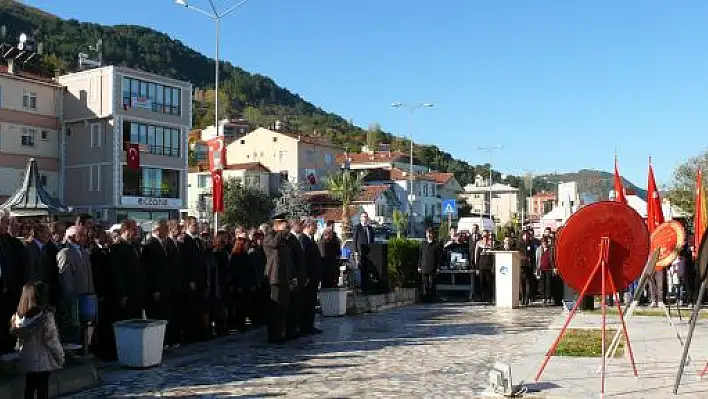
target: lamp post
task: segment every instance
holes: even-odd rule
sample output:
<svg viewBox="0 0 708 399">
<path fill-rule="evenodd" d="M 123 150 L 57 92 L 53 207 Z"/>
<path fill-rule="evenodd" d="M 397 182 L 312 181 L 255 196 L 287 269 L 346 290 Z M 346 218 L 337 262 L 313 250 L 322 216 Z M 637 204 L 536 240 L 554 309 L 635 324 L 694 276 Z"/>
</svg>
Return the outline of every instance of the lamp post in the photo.
<svg viewBox="0 0 708 399">
<path fill-rule="evenodd" d="M 226 17 L 238 8 L 244 5 L 249 0 L 242 0 L 236 4 L 222 12 L 220 12 L 215 5 L 214 0 L 209 0 L 211 11 L 206 11 L 198 7 L 191 5 L 188 0 L 174 0 L 176 4 L 200 13 L 212 19 L 215 23 L 215 96 L 214 123 L 216 130 L 216 136 L 220 136 L 224 133 L 219 130 L 219 69 L 220 27 L 221 20 Z M 218 228 L 218 213 L 214 211 L 214 234 L 215 236 Z"/>
<path fill-rule="evenodd" d="M 409 207 L 409 236 L 413 237 L 413 169 L 413 151 L 414 147 L 413 138 L 413 114 L 415 110 L 422 108 L 433 108 L 434 104 L 430 103 L 406 104 L 399 102 L 395 102 L 390 106 L 400 109 L 407 109 L 409 112 L 409 125 L 410 147 L 410 154 L 409 159 L 410 163 L 409 168 L 409 177 L 408 181 L 409 187 L 408 201 Z"/>
<path fill-rule="evenodd" d="M 478 150 L 487 152 L 489 157 L 489 215 L 491 220 L 494 221 L 492 214 L 492 200 L 493 196 L 492 183 L 493 179 L 492 172 L 492 153 L 503 149 L 503 145 L 495 145 L 497 146 L 483 147 L 477 147 Z"/>
</svg>

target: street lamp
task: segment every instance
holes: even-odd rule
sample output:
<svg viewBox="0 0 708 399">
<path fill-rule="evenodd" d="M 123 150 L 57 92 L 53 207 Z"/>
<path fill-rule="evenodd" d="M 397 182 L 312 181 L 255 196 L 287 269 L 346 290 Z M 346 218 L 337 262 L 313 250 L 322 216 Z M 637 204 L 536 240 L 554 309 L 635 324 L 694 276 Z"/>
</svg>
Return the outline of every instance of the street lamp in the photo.
<svg viewBox="0 0 708 399">
<path fill-rule="evenodd" d="M 215 39 L 216 44 L 215 57 L 215 106 L 214 115 L 215 121 L 214 123 L 217 130 L 216 136 L 220 136 L 219 127 L 219 117 L 218 113 L 219 107 L 219 56 L 220 24 L 221 20 L 230 14 L 236 9 L 244 5 L 249 0 L 243 0 L 234 5 L 223 12 L 219 12 L 216 7 L 213 0 L 209 0 L 212 12 L 209 12 L 190 4 L 188 0 L 175 0 L 175 4 L 182 6 L 205 15 L 215 21 L 215 30 L 216 34 Z"/>
<path fill-rule="evenodd" d="M 413 237 L 413 159 L 413 149 L 414 145 L 413 140 L 413 114 L 415 110 L 422 108 L 433 108 L 434 104 L 430 103 L 404 104 L 400 102 L 395 102 L 390 105 L 394 108 L 409 110 L 409 125 L 410 147 L 410 154 L 409 159 L 410 163 L 409 174 L 409 193 L 408 197 L 409 211 L 409 236 Z"/>
<path fill-rule="evenodd" d="M 215 21 L 215 96 L 214 123 L 216 130 L 216 136 L 220 136 L 223 132 L 220 132 L 219 127 L 219 56 L 220 24 L 221 20 L 243 5 L 249 0 L 243 0 L 222 12 L 219 12 L 216 7 L 213 0 L 208 0 L 211 7 L 211 12 L 199 8 L 190 4 L 188 0 L 175 0 L 175 4 L 187 8 L 205 15 Z M 214 234 L 215 236 L 218 228 L 218 214 L 215 210 L 214 215 Z"/>
<path fill-rule="evenodd" d="M 493 221 L 492 210 L 492 200 L 493 196 L 492 189 L 492 183 L 493 179 L 492 174 L 492 153 L 503 149 L 503 145 L 495 145 L 497 146 L 485 147 L 477 147 L 478 150 L 487 152 L 489 156 L 489 215 L 491 220 Z"/>
</svg>

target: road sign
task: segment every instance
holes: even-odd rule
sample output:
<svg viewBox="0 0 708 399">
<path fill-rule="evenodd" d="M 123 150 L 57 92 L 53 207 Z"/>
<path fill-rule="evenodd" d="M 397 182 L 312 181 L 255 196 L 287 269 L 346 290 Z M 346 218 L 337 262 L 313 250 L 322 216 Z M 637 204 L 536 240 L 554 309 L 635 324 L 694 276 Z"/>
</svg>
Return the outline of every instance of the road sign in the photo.
<svg viewBox="0 0 708 399">
<path fill-rule="evenodd" d="M 442 200 L 442 213 L 446 215 L 453 215 L 457 213 L 456 202 L 456 200 L 452 199 Z"/>
</svg>

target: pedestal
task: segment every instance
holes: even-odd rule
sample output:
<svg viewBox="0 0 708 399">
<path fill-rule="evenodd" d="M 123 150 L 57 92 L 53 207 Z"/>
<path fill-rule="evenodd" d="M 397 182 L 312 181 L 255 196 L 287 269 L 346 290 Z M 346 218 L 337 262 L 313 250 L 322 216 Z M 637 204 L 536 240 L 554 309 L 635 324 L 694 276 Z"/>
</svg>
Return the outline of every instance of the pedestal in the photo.
<svg viewBox="0 0 708 399">
<path fill-rule="evenodd" d="M 516 251 L 492 251 L 495 258 L 495 301 L 496 307 L 503 308 L 519 308 L 520 282 L 520 254 Z"/>
</svg>

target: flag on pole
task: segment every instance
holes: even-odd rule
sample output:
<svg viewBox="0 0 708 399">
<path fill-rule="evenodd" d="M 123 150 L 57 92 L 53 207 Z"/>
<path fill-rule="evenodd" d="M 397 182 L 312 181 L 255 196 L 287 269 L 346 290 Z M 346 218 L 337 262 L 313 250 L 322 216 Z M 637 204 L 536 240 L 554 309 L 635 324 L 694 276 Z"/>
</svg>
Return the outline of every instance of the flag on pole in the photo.
<svg viewBox="0 0 708 399">
<path fill-rule="evenodd" d="M 697 259 L 698 251 L 699 251 L 703 236 L 705 233 L 708 219 L 708 215 L 703 184 L 702 171 L 699 169 L 697 173 L 695 200 L 694 225 L 694 255 Z"/>
<path fill-rule="evenodd" d="M 656 184 L 653 170 L 650 158 L 649 169 L 647 201 L 647 227 L 650 234 L 661 224 L 664 222 L 664 218 L 659 193 Z"/>
<path fill-rule="evenodd" d="M 216 214 L 224 211 L 223 185 L 223 179 L 222 170 L 213 170 L 212 173 L 212 188 L 213 210 Z"/>
<path fill-rule="evenodd" d="M 624 188 L 622 182 L 621 177 L 618 170 L 617 156 L 615 156 L 614 175 L 614 181 L 615 201 L 620 203 L 627 204 L 627 200 L 625 195 Z"/>
</svg>

